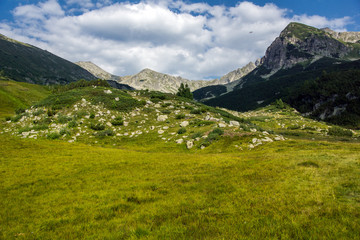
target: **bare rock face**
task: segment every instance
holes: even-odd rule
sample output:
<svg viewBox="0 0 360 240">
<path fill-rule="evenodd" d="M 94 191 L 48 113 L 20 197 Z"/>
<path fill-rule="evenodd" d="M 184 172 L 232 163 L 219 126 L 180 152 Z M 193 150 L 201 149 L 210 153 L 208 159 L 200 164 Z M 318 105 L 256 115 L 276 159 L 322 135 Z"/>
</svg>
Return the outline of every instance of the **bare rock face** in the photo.
<svg viewBox="0 0 360 240">
<path fill-rule="evenodd" d="M 313 59 L 316 57 L 322 57 L 343 58 L 352 51 L 352 47 L 345 44 L 332 37 L 332 35 L 325 31 L 301 24 L 297 23 L 290 23 L 281 33 L 269 47 L 266 52 L 264 57 L 262 60 L 264 66 L 269 69 L 289 68 L 298 63 Z"/>
<path fill-rule="evenodd" d="M 328 28 L 321 29 L 328 33 L 334 38 L 341 41 L 351 43 L 360 43 L 360 32 L 336 32 Z"/>
<path fill-rule="evenodd" d="M 237 80 L 246 75 L 250 72 L 255 69 L 257 65 L 252 62 L 250 62 L 245 66 L 241 68 L 239 68 L 227 74 L 220 78 L 220 84 L 226 84 L 234 81 Z M 258 60 L 257 63 L 259 64 Z"/>
<path fill-rule="evenodd" d="M 109 80 L 114 80 L 115 76 L 107 72 L 95 64 L 89 61 L 80 61 L 74 63 L 92 73 L 95 76 L 100 79 Z"/>
</svg>

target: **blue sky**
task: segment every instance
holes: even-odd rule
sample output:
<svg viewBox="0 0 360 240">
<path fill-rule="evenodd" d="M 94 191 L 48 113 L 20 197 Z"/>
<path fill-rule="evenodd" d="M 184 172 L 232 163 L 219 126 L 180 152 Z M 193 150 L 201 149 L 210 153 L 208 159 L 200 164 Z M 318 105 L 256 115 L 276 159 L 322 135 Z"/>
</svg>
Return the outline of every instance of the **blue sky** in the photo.
<svg viewBox="0 0 360 240">
<path fill-rule="evenodd" d="M 290 0 L 266 1 L 261 0 L 243 1 L 216 0 L 212 1 L 162 0 L 130 1 L 95 0 L 0 0 L 0 33 L 12 38 L 29 43 L 52 52 L 71 61 L 91 61 L 110 72 L 122 76 L 136 73 L 144 68 L 150 68 L 157 71 L 185 77 L 189 79 L 208 79 L 223 75 L 263 56 L 267 48 L 289 22 L 296 21 L 319 28 L 326 27 L 339 31 L 360 31 L 360 0 L 302 0 L 294 1 Z"/>
</svg>

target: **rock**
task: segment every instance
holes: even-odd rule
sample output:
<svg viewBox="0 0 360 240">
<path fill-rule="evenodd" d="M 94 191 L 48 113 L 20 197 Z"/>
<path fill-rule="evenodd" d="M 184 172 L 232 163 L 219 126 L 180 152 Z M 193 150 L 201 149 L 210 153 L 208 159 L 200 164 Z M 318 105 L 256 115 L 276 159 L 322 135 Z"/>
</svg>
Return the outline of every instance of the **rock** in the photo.
<svg viewBox="0 0 360 240">
<path fill-rule="evenodd" d="M 200 148 L 201 150 L 205 148 L 204 144 L 203 146 L 202 144 Z"/>
<path fill-rule="evenodd" d="M 181 128 L 182 127 L 185 127 L 189 125 L 189 122 L 188 121 L 184 121 L 180 123 Z"/>
<path fill-rule="evenodd" d="M 226 124 L 222 123 L 220 123 L 219 122 L 218 127 L 222 128 L 226 127 Z"/>
<path fill-rule="evenodd" d="M 155 128 L 155 126 L 151 126 L 150 129 L 150 130 L 154 130 Z"/>
<path fill-rule="evenodd" d="M 249 148 L 252 149 L 254 148 L 254 145 L 253 144 L 249 144 Z"/>
<path fill-rule="evenodd" d="M 110 90 L 104 90 L 104 93 L 107 94 L 111 94 L 113 92 Z"/>
<path fill-rule="evenodd" d="M 166 121 L 168 118 L 168 116 L 166 115 L 160 115 L 157 117 L 157 121 Z"/>
<path fill-rule="evenodd" d="M 253 132 L 257 132 L 257 130 L 253 128 L 251 128 L 250 131 Z"/>
<path fill-rule="evenodd" d="M 261 139 L 261 141 L 266 142 L 273 142 L 273 140 L 271 138 L 267 137 L 263 138 L 265 139 Z"/>
<path fill-rule="evenodd" d="M 162 130 L 158 130 L 158 134 L 163 134 L 165 132 Z"/>
<path fill-rule="evenodd" d="M 119 101 L 119 97 L 117 97 L 116 96 L 115 101 Z"/>
<path fill-rule="evenodd" d="M 190 149 L 194 146 L 193 141 L 187 141 L 186 143 L 187 149 Z"/>
<path fill-rule="evenodd" d="M 168 126 L 164 126 L 163 129 L 165 130 L 169 128 Z"/>
<path fill-rule="evenodd" d="M 125 127 L 128 126 L 129 122 L 125 122 L 124 120 L 123 124 Z"/>
<path fill-rule="evenodd" d="M 183 139 L 178 139 L 175 141 L 178 145 L 179 144 L 183 143 Z"/>
<path fill-rule="evenodd" d="M 110 127 L 113 125 L 109 122 L 107 122 L 106 125 Z"/>
<path fill-rule="evenodd" d="M 208 121 L 212 118 L 211 117 L 210 115 L 206 115 L 204 119 L 204 120 Z"/>
<path fill-rule="evenodd" d="M 240 126 L 240 123 L 237 121 L 230 121 L 230 123 L 229 121 L 230 125 L 236 126 Z"/>
<path fill-rule="evenodd" d="M 156 108 L 160 108 L 162 106 L 159 104 L 155 104 L 154 107 Z"/>
<path fill-rule="evenodd" d="M 270 135 L 269 134 L 267 131 L 263 131 L 262 134 L 266 135 Z"/>
</svg>

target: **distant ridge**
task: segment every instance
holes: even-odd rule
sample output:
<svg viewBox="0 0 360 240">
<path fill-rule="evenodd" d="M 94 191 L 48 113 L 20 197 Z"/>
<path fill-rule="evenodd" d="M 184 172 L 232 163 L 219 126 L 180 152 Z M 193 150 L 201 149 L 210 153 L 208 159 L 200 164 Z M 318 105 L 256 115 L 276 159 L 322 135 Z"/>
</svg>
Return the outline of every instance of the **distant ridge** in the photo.
<svg viewBox="0 0 360 240">
<path fill-rule="evenodd" d="M 96 77 L 89 72 L 73 63 L 55 55 L 47 51 L 28 44 L 17 41 L 0 34 L 0 68 L 1 74 L 17 81 L 41 84 L 64 84 L 82 79 L 89 80 L 96 79 Z"/>
</svg>

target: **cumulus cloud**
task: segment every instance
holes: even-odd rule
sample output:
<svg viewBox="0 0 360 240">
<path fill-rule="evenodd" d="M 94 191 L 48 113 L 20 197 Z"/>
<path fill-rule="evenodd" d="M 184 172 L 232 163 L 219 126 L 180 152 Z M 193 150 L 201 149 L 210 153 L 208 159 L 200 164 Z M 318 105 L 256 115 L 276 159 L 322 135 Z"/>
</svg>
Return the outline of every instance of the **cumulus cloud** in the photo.
<svg viewBox="0 0 360 240">
<path fill-rule="evenodd" d="M 49 0 L 36 4 L 19 6 L 12 11 L 15 19 L 13 23 L 4 22 L 0 23 L 0 32 L 8 36 L 43 48 L 71 61 L 92 61 L 111 73 L 123 76 L 136 73 L 144 68 L 150 68 L 157 71 L 175 75 L 179 75 L 191 79 L 204 79 L 214 76 L 221 76 L 258 58 L 263 56 L 267 48 L 284 27 L 291 21 L 297 21 L 317 27 L 330 27 L 336 29 L 344 29 L 351 19 L 347 17 L 336 19 L 330 19 L 320 16 L 309 16 L 305 15 L 288 17 L 288 9 L 282 9 L 273 4 L 267 4 L 260 6 L 248 1 L 240 2 L 236 5 L 231 7 L 219 6 L 211 6 L 205 3 L 189 3 L 181 1 L 167 0 L 114 3 L 109 0 L 67 0 L 65 5 L 60 6 L 57 0 Z M 74 14 L 74 8 L 81 12 Z"/>
</svg>

